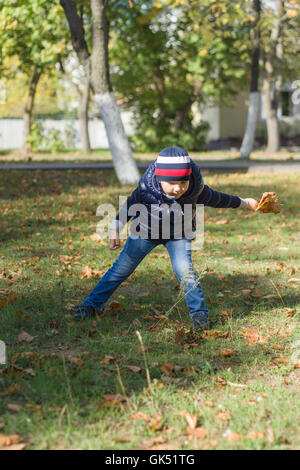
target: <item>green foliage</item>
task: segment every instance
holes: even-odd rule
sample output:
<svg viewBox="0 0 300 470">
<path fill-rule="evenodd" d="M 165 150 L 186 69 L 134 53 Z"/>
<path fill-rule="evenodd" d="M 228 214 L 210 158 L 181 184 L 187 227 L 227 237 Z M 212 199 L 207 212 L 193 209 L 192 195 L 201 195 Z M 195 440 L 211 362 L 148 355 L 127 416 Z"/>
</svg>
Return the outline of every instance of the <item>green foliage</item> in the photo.
<svg viewBox="0 0 300 470">
<path fill-rule="evenodd" d="M 28 137 L 28 142 L 30 143 L 31 147 L 34 152 L 38 151 L 43 145 L 43 127 L 41 122 L 37 121 L 33 121 L 31 125 L 31 131 L 29 136 Z"/>
<path fill-rule="evenodd" d="M 69 38 L 68 31 L 64 26 L 64 16 L 58 0 L 55 0 L 50 3 L 45 0 L 15 0 L 13 3 L 8 0 L 0 0 L 1 50 L 1 57 L 4 58 L 16 56 L 19 60 L 19 68 L 30 77 L 34 71 L 41 73 L 48 72 L 54 68 L 58 56 L 64 56 L 66 53 L 66 45 Z M 3 62 L 1 66 L 5 68 Z"/>
<path fill-rule="evenodd" d="M 32 151 L 36 152 L 41 150 L 50 152 L 50 153 L 54 154 L 61 151 L 67 150 L 68 147 L 74 145 L 73 139 L 74 137 L 70 129 L 68 129 L 64 132 L 57 129 L 44 129 L 42 121 L 36 120 L 32 123 L 30 135 L 28 139 L 32 149 Z"/>
<path fill-rule="evenodd" d="M 201 103 L 211 98 L 217 101 L 227 103 L 246 81 L 250 61 L 249 16 L 244 2 L 240 2 L 238 7 L 227 0 L 223 0 L 220 7 L 216 11 L 215 2 L 202 2 L 200 10 L 198 1 L 181 1 L 175 2 L 146 0 L 137 0 L 132 2 L 116 1 L 111 4 L 110 13 L 111 34 L 110 55 L 113 85 L 128 107 L 135 111 L 137 134 L 133 140 L 138 149 L 152 150 L 170 142 L 185 143 L 190 149 L 199 149 L 203 146 L 207 125 L 203 123 L 197 127 L 193 127 L 193 114 L 191 110 L 193 103 Z"/>
<path fill-rule="evenodd" d="M 184 125 L 179 129 L 174 129 L 172 119 L 166 120 L 159 125 L 146 111 L 144 114 L 136 117 L 139 124 L 135 133 L 131 140 L 134 150 L 138 152 L 152 152 L 168 146 L 179 145 L 194 151 L 203 149 L 206 142 L 207 133 L 209 129 L 209 124 L 205 122 L 201 122 L 198 126 L 194 126 L 191 119 L 186 119 Z"/>
</svg>

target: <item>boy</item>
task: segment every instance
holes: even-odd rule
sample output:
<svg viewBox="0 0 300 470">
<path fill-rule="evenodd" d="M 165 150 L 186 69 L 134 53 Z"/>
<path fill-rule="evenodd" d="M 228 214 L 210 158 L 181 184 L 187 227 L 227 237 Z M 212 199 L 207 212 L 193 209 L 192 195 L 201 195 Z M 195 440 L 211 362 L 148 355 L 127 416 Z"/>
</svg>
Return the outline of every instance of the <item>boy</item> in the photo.
<svg viewBox="0 0 300 470">
<path fill-rule="evenodd" d="M 184 291 L 192 322 L 192 329 L 209 329 L 209 313 L 199 281 L 192 265 L 191 252 L 191 238 L 186 235 L 187 217 L 192 220 L 193 229 L 195 229 L 195 213 L 197 204 L 219 208 L 236 208 L 240 207 L 255 210 L 258 205 L 257 201 L 251 198 L 245 199 L 215 191 L 204 184 L 200 169 L 197 164 L 193 162 L 186 151 L 180 147 L 169 147 L 162 150 L 155 161 L 151 164 L 141 179 L 137 187 L 129 197 L 110 228 L 110 249 L 114 250 L 120 247 L 119 233 L 120 229 L 133 215 L 131 209 L 138 203 L 139 216 L 143 211 L 143 217 L 133 216 L 130 228 L 130 234 L 119 257 L 98 283 L 81 305 L 76 307 L 75 319 L 82 319 L 94 316 L 96 311 L 100 310 L 114 291 L 135 269 L 146 255 L 159 244 L 164 244 L 169 253 L 174 272 Z M 167 229 L 164 224 L 167 219 L 168 224 Z M 188 213 L 188 204 L 192 211 Z"/>
</svg>

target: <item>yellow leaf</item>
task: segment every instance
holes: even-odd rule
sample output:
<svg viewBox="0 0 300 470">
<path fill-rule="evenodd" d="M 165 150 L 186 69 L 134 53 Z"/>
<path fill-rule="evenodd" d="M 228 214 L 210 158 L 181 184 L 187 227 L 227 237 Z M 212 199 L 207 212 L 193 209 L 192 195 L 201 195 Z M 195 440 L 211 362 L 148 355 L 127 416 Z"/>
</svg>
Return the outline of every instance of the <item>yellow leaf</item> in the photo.
<svg viewBox="0 0 300 470">
<path fill-rule="evenodd" d="M 225 349 L 221 351 L 221 356 L 225 357 L 229 357 L 238 353 L 232 349 Z"/>
<path fill-rule="evenodd" d="M 173 363 L 169 362 L 164 362 L 166 363 L 162 364 L 161 368 L 160 368 L 162 372 L 171 377 L 174 377 L 175 375 L 174 371 L 175 367 L 175 365 Z"/>
<path fill-rule="evenodd" d="M 126 398 L 123 396 L 119 394 L 103 394 L 102 397 L 107 403 L 114 405 L 114 404 L 118 404 L 122 402 L 126 401 Z"/>
<path fill-rule="evenodd" d="M 207 432 L 205 428 L 203 427 L 198 427 L 196 428 L 187 428 L 187 434 L 193 436 L 191 437 L 196 437 L 197 439 L 202 440 L 206 438 L 207 434 Z"/>
</svg>

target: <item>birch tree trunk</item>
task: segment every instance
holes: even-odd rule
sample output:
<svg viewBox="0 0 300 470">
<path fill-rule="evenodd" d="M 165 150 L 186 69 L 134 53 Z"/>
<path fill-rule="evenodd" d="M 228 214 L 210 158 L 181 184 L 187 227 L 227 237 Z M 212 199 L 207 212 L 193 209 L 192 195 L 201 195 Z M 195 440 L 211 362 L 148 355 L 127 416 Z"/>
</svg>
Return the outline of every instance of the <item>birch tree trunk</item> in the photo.
<svg viewBox="0 0 300 470">
<path fill-rule="evenodd" d="M 264 102 L 266 117 L 268 139 L 267 148 L 267 152 L 272 153 L 278 152 L 280 145 L 280 132 L 277 112 L 280 99 L 280 93 L 282 85 L 282 66 L 283 60 L 282 31 L 282 21 L 284 9 L 284 0 L 276 0 L 276 17 L 271 35 L 271 52 L 267 58 L 265 66 L 266 70 L 266 75 L 263 88 L 264 94 Z"/>
<path fill-rule="evenodd" d="M 279 151 L 280 145 L 280 141 L 279 124 L 277 116 L 277 111 L 278 105 L 276 96 L 276 92 L 274 82 L 266 78 L 263 85 L 263 93 L 264 107 L 266 116 L 267 136 L 267 153 L 275 153 Z"/>
<path fill-rule="evenodd" d="M 108 59 L 108 26 L 106 14 L 107 0 L 91 0 L 92 20 L 92 55 L 90 56 L 85 38 L 83 25 L 81 19 L 77 14 L 75 1 L 71 0 L 59 0 L 64 9 L 69 25 L 71 33 L 72 43 L 80 62 L 86 69 L 91 71 L 91 87 L 94 94 L 93 98 L 97 105 L 105 126 L 110 149 L 116 173 L 119 180 L 122 184 L 133 184 L 137 183 L 140 177 L 137 166 L 132 154 L 128 139 L 126 135 L 114 94 L 110 85 Z"/>
<path fill-rule="evenodd" d="M 30 82 L 29 91 L 27 100 L 24 113 L 24 125 L 23 138 L 22 153 L 26 156 L 31 150 L 31 146 L 28 140 L 30 133 L 31 129 L 32 113 L 34 104 L 34 100 L 38 83 L 41 75 L 41 73 L 35 71 L 32 78 Z"/>
<path fill-rule="evenodd" d="M 255 17 L 253 31 L 253 48 L 252 55 L 251 78 L 249 101 L 247 122 L 245 132 L 240 151 L 240 157 L 243 158 L 250 159 L 250 155 L 253 149 L 257 121 L 259 108 L 259 92 L 258 88 L 259 78 L 259 68 L 260 46 L 260 28 L 259 23 L 261 11 L 261 4 L 260 0 L 254 0 L 254 11 Z"/>
<path fill-rule="evenodd" d="M 78 115 L 80 126 L 81 144 L 83 153 L 91 153 L 91 147 L 89 135 L 88 122 L 88 106 L 89 102 L 90 80 L 89 73 L 85 78 L 84 83 L 84 89 L 79 91 L 79 100 Z"/>
<path fill-rule="evenodd" d="M 78 98 L 78 110 L 77 114 L 79 122 L 80 128 L 81 146 L 83 153 L 91 153 L 91 148 L 89 135 L 88 124 L 88 108 L 89 100 L 90 82 L 90 78 L 89 69 L 88 67 L 84 79 L 84 86 L 83 90 L 72 80 L 72 75 L 67 72 L 61 60 L 59 62 L 60 70 L 64 77 L 69 83 L 71 87 L 75 90 Z"/>
</svg>

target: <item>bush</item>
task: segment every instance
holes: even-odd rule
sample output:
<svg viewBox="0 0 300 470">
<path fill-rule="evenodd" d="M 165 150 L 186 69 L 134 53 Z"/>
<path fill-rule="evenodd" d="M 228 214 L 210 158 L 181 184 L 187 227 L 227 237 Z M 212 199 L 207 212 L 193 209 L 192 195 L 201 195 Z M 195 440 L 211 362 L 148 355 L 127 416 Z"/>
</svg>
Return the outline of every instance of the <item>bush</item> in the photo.
<svg viewBox="0 0 300 470">
<path fill-rule="evenodd" d="M 174 119 L 166 119 L 163 123 L 159 123 L 153 119 L 146 118 L 142 116 L 143 117 L 136 118 L 136 133 L 130 139 L 135 151 L 140 152 L 152 152 L 170 146 L 177 145 L 192 151 L 198 151 L 203 149 L 207 140 L 207 134 L 210 127 L 207 122 L 203 122 L 196 126 L 192 125 L 191 119 L 186 119 L 182 128 L 176 130 L 173 125 Z"/>
<path fill-rule="evenodd" d="M 68 146 L 72 146 L 71 144 L 73 141 L 73 136 L 68 128 L 63 132 L 57 129 L 45 129 L 41 120 L 36 120 L 32 123 L 30 135 L 28 139 L 34 152 L 41 151 L 46 151 L 54 154 L 58 152 L 67 150 Z M 67 142 L 67 146 L 65 142 Z"/>
</svg>

